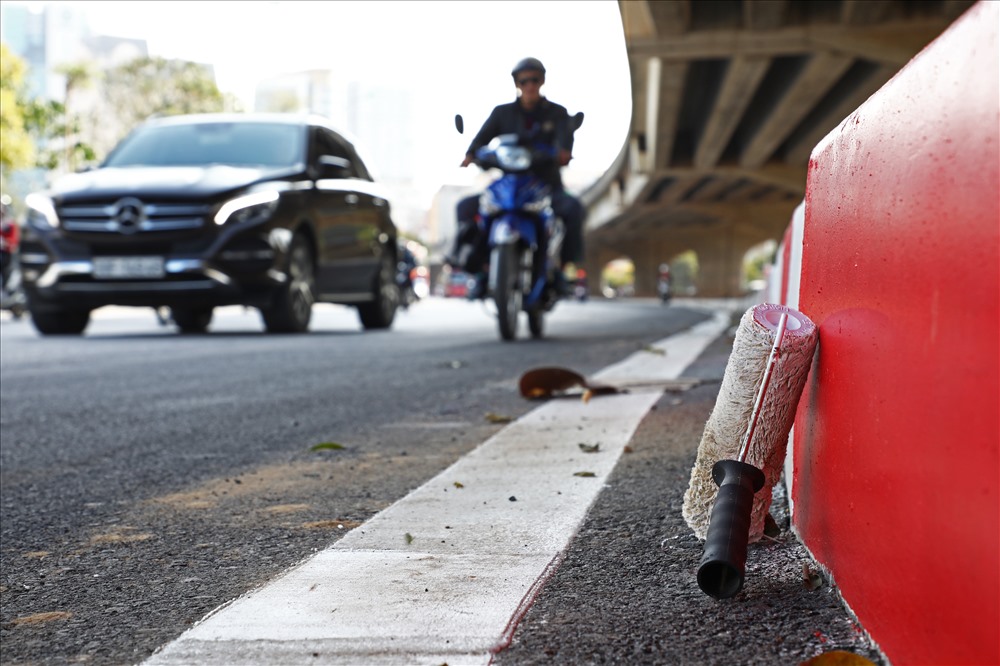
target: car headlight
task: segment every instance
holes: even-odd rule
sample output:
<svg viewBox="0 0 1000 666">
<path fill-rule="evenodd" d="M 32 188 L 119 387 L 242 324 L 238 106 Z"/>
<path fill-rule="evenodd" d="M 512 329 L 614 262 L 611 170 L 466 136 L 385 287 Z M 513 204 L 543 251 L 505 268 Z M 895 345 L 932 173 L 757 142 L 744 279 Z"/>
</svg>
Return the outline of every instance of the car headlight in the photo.
<svg viewBox="0 0 1000 666">
<path fill-rule="evenodd" d="M 503 169 L 510 170 L 519 171 L 528 169 L 531 165 L 531 153 L 527 148 L 518 146 L 499 146 L 495 151 L 497 162 Z"/>
<path fill-rule="evenodd" d="M 278 205 L 279 195 L 278 191 L 263 191 L 241 196 L 231 200 L 222 205 L 214 218 L 215 223 L 220 226 L 230 222 L 235 223 L 254 223 L 261 222 L 269 218 Z"/>
<path fill-rule="evenodd" d="M 34 227 L 44 229 L 49 228 L 54 229 L 60 226 L 59 218 L 55 210 L 53 201 L 47 196 L 35 193 L 26 196 L 25 200 L 25 204 L 27 208 L 27 214 L 26 223 Z"/>
</svg>

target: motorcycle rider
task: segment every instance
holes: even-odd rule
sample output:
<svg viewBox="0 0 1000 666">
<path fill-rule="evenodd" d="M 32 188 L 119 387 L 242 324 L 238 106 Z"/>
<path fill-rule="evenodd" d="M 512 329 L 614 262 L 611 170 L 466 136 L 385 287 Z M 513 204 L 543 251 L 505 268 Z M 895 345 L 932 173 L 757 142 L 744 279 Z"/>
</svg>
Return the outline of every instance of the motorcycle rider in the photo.
<svg viewBox="0 0 1000 666">
<path fill-rule="evenodd" d="M 566 108 L 543 97 L 540 90 L 545 81 L 545 67 L 538 59 L 529 56 L 519 61 L 511 72 L 518 94 L 514 102 L 496 106 L 470 144 L 461 166 L 466 167 L 473 161 L 476 151 L 497 136 L 504 134 L 534 133 L 539 141 L 553 146 L 557 149 L 556 162 L 542 165 L 535 174 L 550 186 L 552 209 L 562 219 L 565 227 L 565 238 L 561 249 L 560 266 L 556 273 L 556 287 L 561 295 L 568 295 L 570 289 L 562 272 L 563 265 L 581 262 L 583 251 L 582 235 L 585 210 L 579 200 L 565 191 L 560 174 L 560 167 L 568 165 L 572 157 L 573 129 Z M 449 260 L 475 276 L 475 284 L 468 298 L 477 299 L 485 297 L 487 284 L 484 268 L 489 252 L 487 234 L 479 232 L 475 219 L 478 212 L 479 194 L 462 199 L 457 205 L 458 232 L 455 251 Z M 471 253 L 462 262 L 460 246 L 471 245 Z"/>
</svg>

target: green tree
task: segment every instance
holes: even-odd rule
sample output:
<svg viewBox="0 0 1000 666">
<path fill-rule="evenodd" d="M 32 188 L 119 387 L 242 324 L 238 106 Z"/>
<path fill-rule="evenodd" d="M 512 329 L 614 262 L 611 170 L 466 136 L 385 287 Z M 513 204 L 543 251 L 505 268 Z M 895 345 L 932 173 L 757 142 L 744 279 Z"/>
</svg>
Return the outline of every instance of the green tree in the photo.
<svg viewBox="0 0 1000 666">
<path fill-rule="evenodd" d="M 34 145 L 25 118 L 27 109 L 23 90 L 26 67 L 24 61 L 8 49 L 7 45 L 0 42 L 0 166 L 5 172 L 31 166 L 35 157 Z"/>
<path fill-rule="evenodd" d="M 0 44 L 0 87 L 3 93 L 0 108 L 2 135 L 0 142 L 0 162 L 6 172 L 36 166 L 48 169 L 57 169 L 61 163 L 71 171 L 79 161 L 94 159 L 94 150 L 80 138 L 80 120 L 69 115 L 65 104 L 51 100 L 29 99 L 23 86 L 27 67 L 23 60 L 8 49 L 6 45 Z M 73 89 L 83 87 L 92 77 L 92 69 L 85 64 L 64 68 L 67 79 L 67 99 Z"/>
<path fill-rule="evenodd" d="M 53 109 L 56 120 L 51 128 L 61 134 L 62 152 L 61 158 L 69 171 L 74 171 L 80 163 L 95 160 L 96 154 L 90 143 L 83 140 L 83 121 L 77 109 L 76 96 L 83 89 L 92 87 L 99 76 L 95 66 L 88 62 L 68 63 L 55 69 L 65 77 L 64 100 L 62 107 Z M 50 151 L 50 163 L 60 161 L 54 151 Z"/>
<path fill-rule="evenodd" d="M 152 116 L 224 111 L 225 101 L 206 66 L 192 62 L 154 57 L 141 57 L 108 70 L 104 75 L 103 95 L 118 123 L 117 141 L 137 124 Z"/>
</svg>

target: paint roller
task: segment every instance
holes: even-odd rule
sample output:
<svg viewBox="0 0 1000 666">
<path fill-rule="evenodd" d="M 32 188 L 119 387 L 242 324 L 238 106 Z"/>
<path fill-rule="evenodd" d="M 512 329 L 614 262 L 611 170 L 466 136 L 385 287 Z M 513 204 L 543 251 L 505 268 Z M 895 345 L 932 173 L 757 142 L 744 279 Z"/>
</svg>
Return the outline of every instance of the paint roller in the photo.
<svg viewBox="0 0 1000 666">
<path fill-rule="evenodd" d="M 732 597 L 743 588 L 748 542 L 759 540 L 771 498 L 771 490 L 780 478 L 788 437 L 818 338 L 816 328 L 806 316 L 782 305 L 760 304 L 748 310 L 741 320 L 718 399 L 706 427 L 683 506 L 684 517 L 700 539 L 705 539 L 705 550 L 698 569 L 698 585 L 706 594 L 719 599 Z"/>
</svg>

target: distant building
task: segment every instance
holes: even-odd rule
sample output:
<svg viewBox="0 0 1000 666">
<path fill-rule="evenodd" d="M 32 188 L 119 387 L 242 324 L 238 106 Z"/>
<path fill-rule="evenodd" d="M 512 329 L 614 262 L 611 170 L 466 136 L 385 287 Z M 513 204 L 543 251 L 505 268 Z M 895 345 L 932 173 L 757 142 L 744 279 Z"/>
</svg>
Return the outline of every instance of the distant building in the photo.
<svg viewBox="0 0 1000 666">
<path fill-rule="evenodd" d="M 35 97 L 63 101 L 66 91 L 65 76 L 58 71 L 60 66 L 85 62 L 91 63 L 99 70 L 109 68 L 135 58 L 148 56 L 146 40 L 94 35 L 89 27 L 85 3 L 46 4 L 39 10 L 18 3 L 5 3 L 0 6 L 0 38 L 17 55 L 25 61 L 29 69 L 27 79 L 28 93 Z"/>
<path fill-rule="evenodd" d="M 373 87 L 357 81 L 346 82 L 336 79 L 332 70 L 309 70 L 279 75 L 260 82 L 256 87 L 254 108 L 256 112 L 311 113 L 325 117 L 336 127 L 355 136 L 371 161 L 379 179 L 386 182 L 410 180 L 414 171 L 412 141 L 413 132 L 410 93 L 404 90 L 381 87 Z"/>
<path fill-rule="evenodd" d="M 347 129 L 361 140 L 376 162 L 380 178 L 386 181 L 399 182 L 412 180 L 416 169 L 413 138 L 418 130 L 414 121 L 409 91 L 384 87 L 373 87 L 360 82 L 352 82 L 347 86 L 346 95 Z"/>
<path fill-rule="evenodd" d="M 0 4 L 0 41 L 4 42 L 10 50 L 24 60 L 28 68 L 27 76 L 25 81 L 28 94 L 34 97 L 45 97 L 47 92 L 46 77 L 47 70 L 45 17 L 44 13 L 31 11 L 27 6 L 8 3 Z"/>
<path fill-rule="evenodd" d="M 255 93 L 254 110 L 258 112 L 297 113 L 313 113 L 326 117 L 339 126 L 343 126 L 345 114 L 343 109 L 336 109 L 332 98 L 333 84 L 330 70 L 309 70 L 276 76 L 258 83 Z"/>
</svg>

